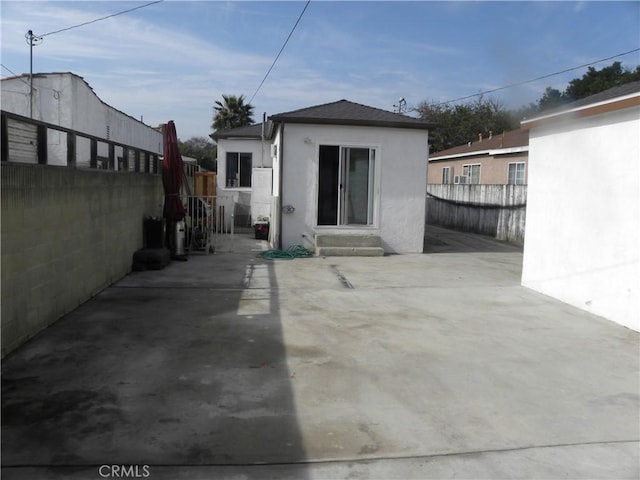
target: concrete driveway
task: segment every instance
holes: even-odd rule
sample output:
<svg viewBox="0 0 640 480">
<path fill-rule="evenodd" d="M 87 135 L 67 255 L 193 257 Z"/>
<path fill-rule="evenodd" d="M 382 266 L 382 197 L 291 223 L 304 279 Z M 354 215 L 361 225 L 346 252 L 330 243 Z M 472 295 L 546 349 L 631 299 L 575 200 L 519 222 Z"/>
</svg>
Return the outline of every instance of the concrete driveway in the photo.
<svg viewBox="0 0 640 480">
<path fill-rule="evenodd" d="M 232 479 L 257 478 L 291 479 L 566 478 L 639 478 L 639 334 L 519 286 L 522 255 L 518 248 L 485 238 L 428 227 L 425 254 L 361 258 L 317 258 L 271 261 L 256 257 L 266 244 L 240 234 L 232 251 L 194 255 L 163 270 L 133 273 L 56 323 L 2 362 L 2 474 L 5 479 L 71 478 Z"/>
</svg>

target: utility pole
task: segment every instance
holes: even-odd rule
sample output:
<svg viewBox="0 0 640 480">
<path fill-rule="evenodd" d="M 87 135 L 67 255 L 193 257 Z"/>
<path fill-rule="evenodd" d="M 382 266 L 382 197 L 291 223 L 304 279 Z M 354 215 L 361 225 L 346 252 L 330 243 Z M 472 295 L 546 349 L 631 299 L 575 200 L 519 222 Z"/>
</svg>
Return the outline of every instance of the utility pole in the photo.
<svg viewBox="0 0 640 480">
<path fill-rule="evenodd" d="M 40 44 L 42 41 L 42 37 L 39 37 L 33 34 L 32 30 L 29 30 L 25 36 L 27 43 L 30 47 L 30 64 L 29 87 L 29 100 L 30 118 L 33 118 L 33 54 L 33 47 Z"/>
</svg>

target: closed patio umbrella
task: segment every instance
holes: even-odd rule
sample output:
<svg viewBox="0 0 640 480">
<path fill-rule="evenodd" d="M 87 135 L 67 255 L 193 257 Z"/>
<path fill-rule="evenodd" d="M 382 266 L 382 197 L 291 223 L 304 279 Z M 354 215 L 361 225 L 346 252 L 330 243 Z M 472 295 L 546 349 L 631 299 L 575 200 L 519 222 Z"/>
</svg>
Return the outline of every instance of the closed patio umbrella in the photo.
<svg viewBox="0 0 640 480">
<path fill-rule="evenodd" d="M 165 137 L 163 167 L 162 173 L 165 196 L 163 215 L 169 222 L 176 222 L 182 220 L 185 215 L 185 210 L 180 197 L 180 190 L 183 179 L 183 161 L 178 147 L 176 129 L 173 121 L 171 119 L 166 126 Z"/>
</svg>

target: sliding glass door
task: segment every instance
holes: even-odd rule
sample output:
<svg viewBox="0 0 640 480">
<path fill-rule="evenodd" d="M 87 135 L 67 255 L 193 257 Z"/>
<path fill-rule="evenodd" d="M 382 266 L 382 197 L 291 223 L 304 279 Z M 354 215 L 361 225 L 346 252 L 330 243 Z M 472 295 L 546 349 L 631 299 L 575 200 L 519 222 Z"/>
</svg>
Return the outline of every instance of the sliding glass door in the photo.
<svg viewBox="0 0 640 480">
<path fill-rule="evenodd" d="M 329 145 L 321 145 L 319 151 L 318 204 L 318 225 L 369 225 L 373 223 L 373 216 L 374 192 L 373 184 L 375 169 L 375 150 L 371 148 L 353 147 L 344 147 Z"/>
</svg>

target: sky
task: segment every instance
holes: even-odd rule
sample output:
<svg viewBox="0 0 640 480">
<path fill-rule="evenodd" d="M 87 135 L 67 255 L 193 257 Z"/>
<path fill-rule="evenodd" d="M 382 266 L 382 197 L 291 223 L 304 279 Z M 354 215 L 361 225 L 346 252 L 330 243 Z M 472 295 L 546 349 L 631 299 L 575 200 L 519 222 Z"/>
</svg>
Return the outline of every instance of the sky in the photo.
<svg viewBox="0 0 640 480">
<path fill-rule="evenodd" d="M 207 137 L 212 133 L 213 107 L 223 94 L 242 95 L 254 106 L 254 121 L 260 122 L 264 111 L 267 116 L 344 99 L 392 111 L 403 97 L 409 110 L 424 101 L 445 102 L 541 77 L 640 48 L 640 1 L 500 2 L 371 1 L 339 2 L 312 0 L 263 86 L 259 86 L 305 7 L 307 1 L 189 1 L 167 0 L 87 25 L 55 32 L 150 3 L 122 1 L 4 1 L 0 2 L 2 78 L 30 72 L 30 50 L 24 35 L 29 29 L 44 39 L 33 50 L 33 72 L 71 72 L 83 77 L 102 101 L 154 127 L 173 119 L 180 139 Z M 511 110 L 538 100 L 548 85 L 562 91 L 570 80 L 581 77 L 588 69 L 582 68 L 485 95 Z M 592 65 L 598 70 L 616 61 L 631 69 L 640 64 L 639 50 Z"/>
</svg>

